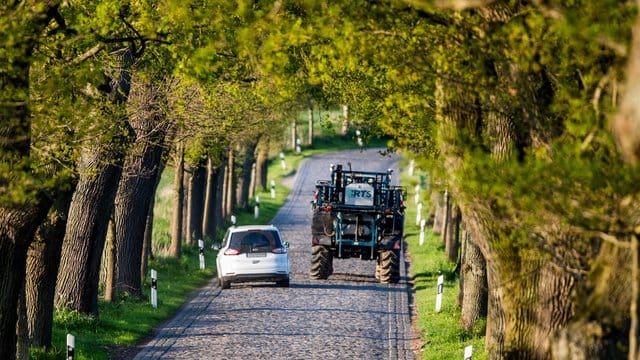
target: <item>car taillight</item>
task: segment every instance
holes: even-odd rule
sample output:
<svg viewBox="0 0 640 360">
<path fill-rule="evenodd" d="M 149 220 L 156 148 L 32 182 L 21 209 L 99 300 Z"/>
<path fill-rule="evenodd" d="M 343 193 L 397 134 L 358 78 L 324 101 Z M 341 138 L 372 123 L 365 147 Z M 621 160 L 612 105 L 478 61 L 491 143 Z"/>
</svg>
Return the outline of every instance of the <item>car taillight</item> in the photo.
<svg viewBox="0 0 640 360">
<path fill-rule="evenodd" d="M 287 249 L 283 247 L 279 247 L 281 248 L 275 248 L 271 250 L 272 253 L 277 254 L 285 254 L 287 251 Z"/>
<path fill-rule="evenodd" d="M 394 249 L 400 249 L 400 241 L 397 241 L 394 245 Z"/>
<path fill-rule="evenodd" d="M 238 249 L 230 248 L 224 251 L 224 255 L 238 255 L 240 254 L 240 250 Z"/>
</svg>

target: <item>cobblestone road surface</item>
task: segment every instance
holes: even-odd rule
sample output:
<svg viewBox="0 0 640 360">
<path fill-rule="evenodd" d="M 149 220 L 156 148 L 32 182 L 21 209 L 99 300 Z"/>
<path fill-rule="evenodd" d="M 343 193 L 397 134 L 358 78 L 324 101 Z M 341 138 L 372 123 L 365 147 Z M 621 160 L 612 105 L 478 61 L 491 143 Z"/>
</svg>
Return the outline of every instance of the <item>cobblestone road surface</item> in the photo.
<svg viewBox="0 0 640 360">
<path fill-rule="evenodd" d="M 285 241 L 290 241 L 291 283 L 290 288 L 281 288 L 268 284 L 233 284 L 231 289 L 220 291 L 215 281 L 200 292 L 140 350 L 134 359 L 415 359 L 413 347 L 416 338 L 411 325 L 410 287 L 403 257 L 401 282 L 397 284 L 381 284 L 374 278 L 375 262 L 355 259 L 334 259 L 334 275 L 327 280 L 311 280 L 308 275 L 311 258 L 310 235 L 310 204 L 316 179 L 329 179 L 329 167 L 331 163 L 341 163 L 348 169 L 347 162 L 351 162 L 354 170 L 379 171 L 397 167 L 398 156 L 381 156 L 378 151 L 370 149 L 363 152 L 351 151 L 319 155 L 306 160 L 297 171 L 290 196 L 273 221 L 281 230 Z M 398 170 L 393 182 L 397 186 Z"/>
</svg>

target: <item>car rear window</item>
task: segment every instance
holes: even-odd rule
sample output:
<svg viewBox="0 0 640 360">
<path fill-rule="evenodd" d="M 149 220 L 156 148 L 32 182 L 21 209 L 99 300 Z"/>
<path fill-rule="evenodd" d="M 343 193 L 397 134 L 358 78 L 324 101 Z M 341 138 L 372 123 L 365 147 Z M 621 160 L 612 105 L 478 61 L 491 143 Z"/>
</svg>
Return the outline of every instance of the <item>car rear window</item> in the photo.
<svg viewBox="0 0 640 360">
<path fill-rule="evenodd" d="M 231 234 L 230 248 L 238 249 L 242 253 L 270 252 L 273 249 L 281 247 L 281 242 L 277 232 L 270 230 L 257 230 L 255 231 L 239 232 Z"/>
</svg>

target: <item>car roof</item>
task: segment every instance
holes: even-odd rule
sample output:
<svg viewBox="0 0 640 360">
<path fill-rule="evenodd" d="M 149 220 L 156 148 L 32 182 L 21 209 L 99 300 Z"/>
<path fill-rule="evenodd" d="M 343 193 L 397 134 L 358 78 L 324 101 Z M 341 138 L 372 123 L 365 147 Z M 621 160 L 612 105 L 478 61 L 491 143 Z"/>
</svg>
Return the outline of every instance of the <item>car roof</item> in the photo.
<svg viewBox="0 0 640 360">
<path fill-rule="evenodd" d="M 234 226 L 229 228 L 231 232 L 239 232 L 257 230 L 279 230 L 273 225 L 243 225 L 239 226 Z"/>
</svg>

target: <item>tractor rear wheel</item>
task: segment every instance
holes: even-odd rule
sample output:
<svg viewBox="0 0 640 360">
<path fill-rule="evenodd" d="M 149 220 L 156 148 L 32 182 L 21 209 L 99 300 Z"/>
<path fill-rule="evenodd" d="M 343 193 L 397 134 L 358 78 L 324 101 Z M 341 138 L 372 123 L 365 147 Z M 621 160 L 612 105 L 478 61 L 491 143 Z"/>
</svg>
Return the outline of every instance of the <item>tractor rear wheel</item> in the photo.
<svg viewBox="0 0 640 360">
<path fill-rule="evenodd" d="M 379 279 L 381 283 L 398 283 L 400 278 L 400 267 L 399 250 L 384 250 L 380 252 L 380 264 Z"/>
<path fill-rule="evenodd" d="M 310 276 L 315 279 L 327 279 L 333 272 L 333 256 L 329 249 L 321 245 L 312 245 L 312 261 L 310 273 Z"/>
</svg>

